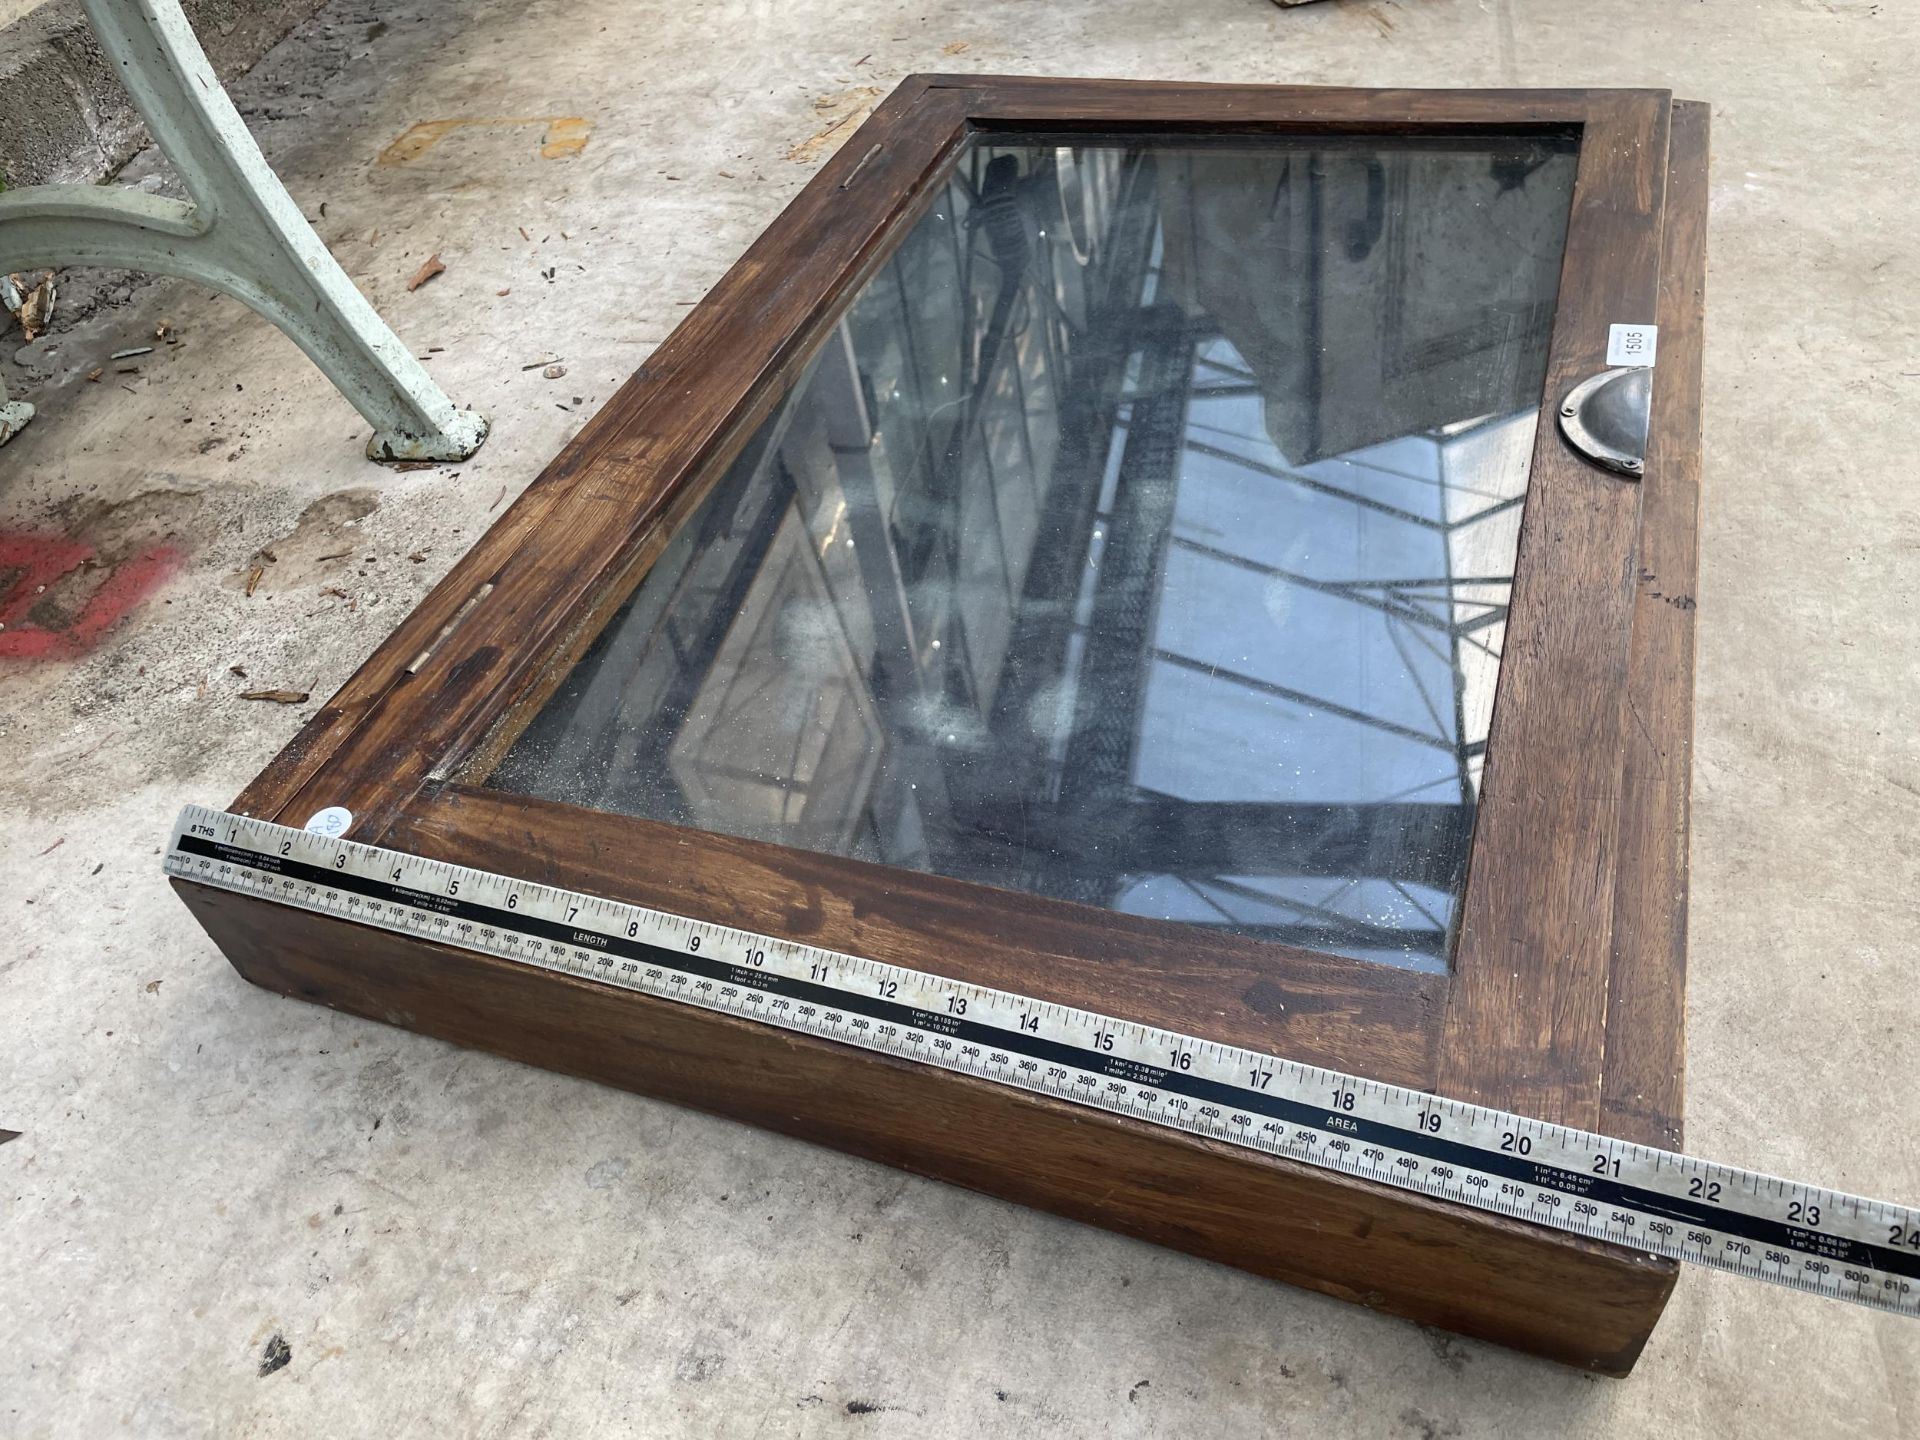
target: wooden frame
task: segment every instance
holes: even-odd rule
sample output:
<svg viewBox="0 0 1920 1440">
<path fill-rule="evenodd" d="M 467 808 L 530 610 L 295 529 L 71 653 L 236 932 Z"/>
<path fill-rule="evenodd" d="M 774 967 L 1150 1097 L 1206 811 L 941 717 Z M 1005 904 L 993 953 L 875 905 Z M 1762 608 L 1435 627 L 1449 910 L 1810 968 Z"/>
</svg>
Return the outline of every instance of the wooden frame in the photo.
<svg viewBox="0 0 1920 1440">
<path fill-rule="evenodd" d="M 1419 92 L 922 76 L 905 81 L 541 477 L 234 803 L 235 811 L 296 825 L 329 804 L 353 811 L 352 838 L 891 961 L 1644 1142 L 1680 1143 L 1686 848 L 1707 128 L 1705 109 L 1656 91 Z M 1554 398 L 1603 367 L 1609 322 L 1658 320 L 1662 333 L 1645 482 L 1596 470 L 1543 422 L 1535 446 L 1511 609 L 1494 724 L 1454 969 L 1420 973 L 495 792 L 475 783 L 505 750 L 515 717 L 549 693 L 779 397 L 973 130 L 1430 133 L 1577 126 L 1582 140 L 1545 389 Z M 1674 1283 L 1673 1263 L 957 1076 L 177 881 L 183 897 L 242 975 L 266 987 L 546 1066 L 711 1109 L 1418 1319 L 1615 1375 L 1630 1369 Z"/>
</svg>

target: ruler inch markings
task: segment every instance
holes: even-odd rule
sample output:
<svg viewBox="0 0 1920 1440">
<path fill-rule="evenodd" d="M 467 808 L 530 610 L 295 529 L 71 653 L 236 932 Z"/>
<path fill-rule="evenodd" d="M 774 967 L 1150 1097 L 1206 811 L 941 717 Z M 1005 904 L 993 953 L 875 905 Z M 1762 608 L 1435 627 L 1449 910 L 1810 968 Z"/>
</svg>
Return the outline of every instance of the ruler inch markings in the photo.
<svg viewBox="0 0 1920 1440">
<path fill-rule="evenodd" d="M 1920 1318 L 1920 1211 L 1593 1133 L 897 965 L 190 805 L 177 820 L 163 868 L 178 878 L 861 1047 L 1566 1232 Z"/>
</svg>

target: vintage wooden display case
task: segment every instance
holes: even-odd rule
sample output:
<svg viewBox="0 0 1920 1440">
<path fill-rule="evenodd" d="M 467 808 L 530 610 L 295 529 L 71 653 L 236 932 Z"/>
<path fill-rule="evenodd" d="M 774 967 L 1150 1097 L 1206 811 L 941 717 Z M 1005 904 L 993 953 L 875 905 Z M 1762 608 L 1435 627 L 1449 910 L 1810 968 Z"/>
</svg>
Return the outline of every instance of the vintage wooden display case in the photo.
<svg viewBox="0 0 1920 1440">
<path fill-rule="evenodd" d="M 351 838 L 881 959 L 1670 1148 L 1681 1139 L 1686 862 L 1707 127 L 1705 109 L 1657 91 L 1379 91 L 982 77 L 915 77 L 899 86 L 640 370 L 232 807 L 296 826 L 327 805 L 352 811 Z M 237 970 L 266 988 L 801 1136 L 1410 1317 L 1613 1374 L 1630 1368 L 1674 1284 L 1673 1263 L 949 1073 L 180 881 L 175 883 Z M 1644 465 L 1608 470 L 1577 451 L 1555 421 L 1577 385 L 1606 370 L 1612 325 L 1659 325 Z"/>
</svg>

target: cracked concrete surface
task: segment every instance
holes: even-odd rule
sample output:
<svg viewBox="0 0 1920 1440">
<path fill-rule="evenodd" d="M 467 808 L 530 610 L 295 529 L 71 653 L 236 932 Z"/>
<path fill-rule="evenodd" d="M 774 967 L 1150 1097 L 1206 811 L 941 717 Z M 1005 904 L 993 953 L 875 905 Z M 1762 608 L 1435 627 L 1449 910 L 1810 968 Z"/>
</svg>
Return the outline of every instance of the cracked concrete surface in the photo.
<svg viewBox="0 0 1920 1440">
<path fill-rule="evenodd" d="M 1715 105 L 1690 1004 L 1690 1149 L 1908 1202 L 1918 1198 L 1920 762 L 1911 680 L 1920 646 L 1920 508 L 1909 472 L 1920 437 L 1920 272 L 1910 175 L 1920 98 L 1906 79 L 1920 12 L 1901 4 L 1384 1 L 1278 10 L 1261 0 L 1122 0 L 1094 8 L 987 1 L 943 14 L 896 4 L 332 3 L 270 54 L 240 95 L 273 160 L 345 265 L 457 399 L 491 413 L 495 436 L 471 464 L 394 474 L 361 459 L 365 427 L 284 339 L 235 305 L 180 283 L 68 280 L 92 313 L 19 352 L 6 378 L 42 415 L 0 458 L 0 530 L 92 544 L 97 570 L 162 549 L 174 559 L 89 655 L 0 661 L 0 914 L 0 1125 L 23 1133 L 0 1149 L 0 1432 L 29 1436 L 258 1434 L 1041 1435 L 1892 1435 L 1920 1433 L 1920 1349 L 1912 1323 L 1690 1270 L 1633 1378 L 1600 1381 L 789 1141 L 268 996 L 239 982 L 160 881 L 157 851 L 180 804 L 231 798 L 670 328 L 809 175 L 817 102 L 926 68 L 1388 85 L 1660 84 Z M 592 128 L 580 154 L 544 160 L 537 127 L 467 127 L 398 166 L 375 157 L 420 120 L 513 115 L 582 116 Z M 240 701 L 254 687 L 310 691 L 305 707 Z M 411 294 L 404 282 L 436 251 L 448 271 Z"/>
</svg>

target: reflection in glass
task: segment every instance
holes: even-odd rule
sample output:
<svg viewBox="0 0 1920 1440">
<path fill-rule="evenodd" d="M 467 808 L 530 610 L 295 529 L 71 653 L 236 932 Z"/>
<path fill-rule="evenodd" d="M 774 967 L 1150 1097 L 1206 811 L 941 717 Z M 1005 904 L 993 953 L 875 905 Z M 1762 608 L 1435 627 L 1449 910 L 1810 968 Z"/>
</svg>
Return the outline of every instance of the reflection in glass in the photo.
<svg viewBox="0 0 1920 1440">
<path fill-rule="evenodd" d="M 1572 140 L 1540 135 L 1438 143 L 1396 138 L 978 143 L 762 428 L 488 781 L 501 788 L 1392 963 L 1443 969 L 1450 953 L 1473 824 L 1574 171 Z"/>
</svg>

